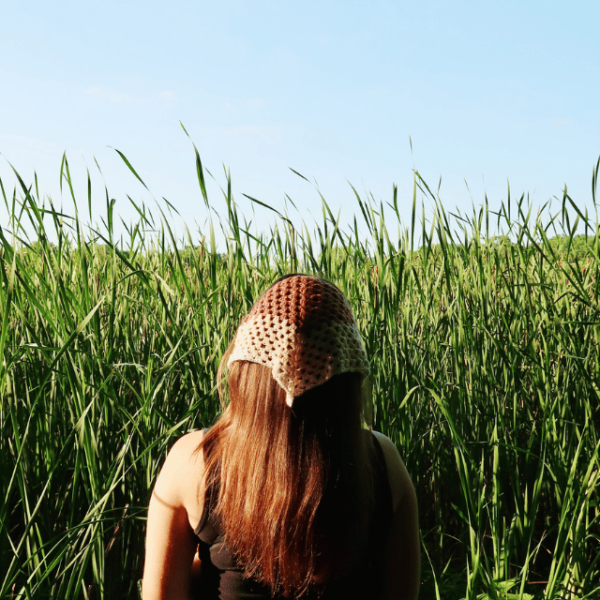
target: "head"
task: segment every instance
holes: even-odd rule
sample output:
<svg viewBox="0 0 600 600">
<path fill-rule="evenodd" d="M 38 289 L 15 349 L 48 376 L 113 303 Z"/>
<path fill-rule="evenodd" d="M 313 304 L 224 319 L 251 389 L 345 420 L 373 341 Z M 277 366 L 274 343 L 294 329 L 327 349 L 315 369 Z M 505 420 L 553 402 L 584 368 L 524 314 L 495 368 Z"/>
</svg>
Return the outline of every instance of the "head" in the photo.
<svg viewBox="0 0 600 600">
<path fill-rule="evenodd" d="M 224 361 L 228 367 L 239 361 L 246 361 L 266 366 L 271 372 L 273 378 L 285 392 L 285 400 L 288 406 L 292 407 L 296 399 L 309 390 L 321 385 L 336 375 L 352 372 L 357 373 L 364 378 L 369 374 L 369 363 L 350 306 L 341 291 L 333 284 L 323 279 L 305 275 L 293 274 L 279 279 L 260 297 L 239 327 Z"/>
</svg>

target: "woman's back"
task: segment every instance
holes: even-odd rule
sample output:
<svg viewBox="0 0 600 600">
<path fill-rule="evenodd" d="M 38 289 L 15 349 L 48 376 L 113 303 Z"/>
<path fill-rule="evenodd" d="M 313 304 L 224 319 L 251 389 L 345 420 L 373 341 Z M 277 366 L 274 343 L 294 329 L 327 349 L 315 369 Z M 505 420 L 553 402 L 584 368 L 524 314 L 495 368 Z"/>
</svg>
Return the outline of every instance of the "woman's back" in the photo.
<svg viewBox="0 0 600 600">
<path fill-rule="evenodd" d="M 220 598 L 210 594 L 204 585 L 215 585 L 202 583 L 201 572 L 203 565 L 198 550 L 199 541 L 195 531 L 203 518 L 204 506 L 198 502 L 198 491 L 203 479 L 203 457 L 195 451 L 205 435 L 201 430 L 186 435 L 178 440 L 171 450 L 154 488 L 149 510 L 143 592 L 144 600 L 186 598 Z M 383 586 L 381 598 L 413 600 L 417 598 L 420 573 L 418 524 L 415 493 L 409 476 L 393 443 L 379 432 L 374 434 L 383 451 L 391 493 L 393 516 L 383 552 L 383 571 L 381 584 L 375 582 L 374 589 Z M 378 598 L 370 593 L 363 598 Z M 335 595 L 335 585 L 330 592 Z"/>
<path fill-rule="evenodd" d="M 367 543 L 362 556 L 355 557 L 355 563 L 350 565 L 346 574 L 334 581 L 330 581 L 324 589 L 316 589 L 303 596 L 308 600 L 319 598 L 323 600 L 343 599 L 348 600 L 380 597 L 385 569 L 385 550 L 393 516 L 392 498 L 385 461 L 381 447 L 370 432 L 364 431 L 373 447 L 373 455 L 372 476 L 374 484 L 374 501 L 369 519 Z M 247 577 L 225 541 L 219 520 L 214 511 L 214 506 L 218 490 L 213 488 L 206 493 L 202 516 L 194 532 L 199 540 L 199 555 L 201 563 L 201 576 L 198 582 L 197 593 L 198 598 L 220 598 L 224 600 L 237 600 L 245 598 L 263 599 L 284 598 L 273 594 L 269 586 Z M 338 553 L 343 554 L 345 548 L 338 548 Z"/>
<path fill-rule="evenodd" d="M 340 598 L 415 597 L 418 588 L 419 544 L 414 490 L 396 449 L 384 435 L 377 440 L 362 427 L 366 396 L 364 383 L 370 367 L 349 305 L 339 290 L 327 281 L 297 274 L 277 282 L 262 295 L 239 327 L 219 369 L 219 386 L 226 408 L 207 434 L 198 431 L 177 441 L 162 470 L 150 504 L 143 598 L 189 597 L 194 572 L 199 568 L 200 598 Z"/>
</svg>

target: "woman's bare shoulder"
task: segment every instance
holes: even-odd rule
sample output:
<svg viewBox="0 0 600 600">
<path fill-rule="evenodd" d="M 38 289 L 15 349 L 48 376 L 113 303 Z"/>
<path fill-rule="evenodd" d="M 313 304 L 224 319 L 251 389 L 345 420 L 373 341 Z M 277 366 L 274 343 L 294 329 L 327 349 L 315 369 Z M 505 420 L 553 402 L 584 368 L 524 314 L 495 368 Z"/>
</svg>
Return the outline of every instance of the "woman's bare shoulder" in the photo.
<svg viewBox="0 0 600 600">
<path fill-rule="evenodd" d="M 373 431 L 382 448 L 386 463 L 389 481 L 392 493 L 393 503 L 395 509 L 402 499 L 408 494 L 414 495 L 414 488 L 410 476 L 398 451 L 394 443 L 388 437 L 381 433 Z"/>
<path fill-rule="evenodd" d="M 202 432 L 192 432 L 177 440 L 169 452 L 156 482 L 149 505 L 146 539 L 146 551 L 143 581 L 143 595 L 144 599 L 165 598 L 181 598 L 188 597 L 192 566 L 197 546 L 197 539 L 194 535 L 194 528 L 197 523 L 197 506 L 189 499 L 193 497 L 195 482 L 202 469 L 201 454 L 195 451 L 203 438 Z"/>
<path fill-rule="evenodd" d="M 418 522 L 418 510 L 415 490 L 405 466 L 393 442 L 387 437 L 380 433 L 375 433 L 384 453 L 394 505 L 394 514 L 387 551 L 385 584 L 387 589 L 384 597 L 407 600 L 417 600 L 420 578 L 420 538 Z"/>
<path fill-rule="evenodd" d="M 159 475 L 154 490 L 154 494 L 159 496 L 172 505 L 190 506 L 190 498 L 196 498 L 197 487 L 202 476 L 202 468 L 203 462 L 201 453 L 196 450 L 204 438 L 204 431 L 198 430 L 186 434 L 177 440 L 171 448 Z"/>
<path fill-rule="evenodd" d="M 169 452 L 169 455 L 173 453 L 179 454 L 181 459 L 186 457 L 193 458 L 195 451 L 204 438 L 205 432 L 204 430 L 195 430 L 184 435 L 177 440 Z"/>
</svg>

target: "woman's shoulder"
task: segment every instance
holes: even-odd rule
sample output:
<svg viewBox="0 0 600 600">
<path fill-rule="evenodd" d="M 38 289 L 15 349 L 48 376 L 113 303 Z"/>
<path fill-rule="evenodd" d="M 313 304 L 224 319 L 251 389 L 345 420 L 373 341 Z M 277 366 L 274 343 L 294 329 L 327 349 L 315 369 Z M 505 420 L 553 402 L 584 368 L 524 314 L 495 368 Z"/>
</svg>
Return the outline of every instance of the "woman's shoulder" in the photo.
<svg viewBox="0 0 600 600">
<path fill-rule="evenodd" d="M 394 443 L 385 435 L 379 432 L 372 431 L 376 439 L 382 449 L 385 459 L 389 482 L 392 493 L 392 498 L 394 510 L 407 494 L 414 494 L 414 487 L 403 461 Z"/>
<path fill-rule="evenodd" d="M 163 471 L 166 469 L 168 473 L 174 471 L 181 473 L 182 468 L 185 472 L 189 468 L 195 470 L 201 462 L 200 452 L 197 451 L 204 438 L 205 433 L 204 430 L 196 430 L 188 433 L 179 438 L 173 445 L 169 451 L 163 467 Z M 161 477 L 164 472 L 161 471 Z"/>
<path fill-rule="evenodd" d="M 202 453 L 198 451 L 205 434 L 202 429 L 185 434 L 174 443 L 169 452 L 156 482 L 154 493 L 172 506 L 184 506 L 190 513 L 197 505 L 198 489 L 203 473 L 203 464 Z M 194 515 L 190 515 L 191 520 Z"/>
<path fill-rule="evenodd" d="M 385 584 L 387 589 L 384 598 L 397 598 L 416 599 L 418 595 L 420 576 L 420 539 L 418 521 L 418 511 L 417 500 L 414 487 L 400 455 L 393 442 L 386 436 L 380 433 L 375 433 L 376 438 L 380 444 L 385 457 L 390 485 L 392 492 L 394 508 L 394 516 L 387 548 L 386 571 Z"/>
<path fill-rule="evenodd" d="M 372 433 L 375 437 L 381 446 L 387 459 L 387 454 L 393 453 L 398 454 L 397 448 L 390 438 L 384 434 L 380 432 L 376 431 L 372 431 Z"/>
<path fill-rule="evenodd" d="M 180 459 L 191 458 L 204 438 L 205 434 L 205 430 L 196 430 L 185 434 L 174 443 L 169 452 L 169 456 L 173 455 L 178 457 Z"/>
</svg>

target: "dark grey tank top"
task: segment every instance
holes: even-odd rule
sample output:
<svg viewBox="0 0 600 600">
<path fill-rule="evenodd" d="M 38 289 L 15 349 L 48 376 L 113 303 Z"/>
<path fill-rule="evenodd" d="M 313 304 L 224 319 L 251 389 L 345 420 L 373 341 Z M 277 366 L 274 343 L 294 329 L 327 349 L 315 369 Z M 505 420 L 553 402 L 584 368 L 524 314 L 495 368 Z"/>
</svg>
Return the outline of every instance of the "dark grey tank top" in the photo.
<svg viewBox="0 0 600 600">
<path fill-rule="evenodd" d="M 324 592 L 304 595 L 303 600 L 369 600 L 378 598 L 381 593 L 385 568 L 385 551 L 393 514 L 392 499 L 383 452 L 377 439 L 373 436 L 375 463 L 373 467 L 375 496 L 374 508 L 371 520 L 368 549 L 362 562 L 342 579 L 330 582 Z M 267 586 L 245 576 L 243 568 L 239 566 L 223 541 L 218 521 L 213 515 L 214 493 L 207 493 L 203 514 L 194 532 L 199 540 L 199 553 L 201 561 L 201 575 L 196 597 L 203 600 L 286 600 L 281 596 L 274 596 Z"/>
</svg>

